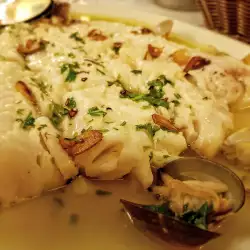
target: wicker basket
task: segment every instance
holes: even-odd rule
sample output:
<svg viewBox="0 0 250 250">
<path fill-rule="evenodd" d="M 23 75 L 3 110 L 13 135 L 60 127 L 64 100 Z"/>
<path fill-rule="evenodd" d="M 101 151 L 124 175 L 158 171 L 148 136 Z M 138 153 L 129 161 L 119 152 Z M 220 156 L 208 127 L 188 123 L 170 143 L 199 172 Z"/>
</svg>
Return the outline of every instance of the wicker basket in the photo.
<svg viewBox="0 0 250 250">
<path fill-rule="evenodd" d="M 237 38 L 246 42 L 250 43 L 250 0 L 197 0 L 198 4 L 202 10 L 207 26 L 211 29 L 215 29 L 219 31 Z"/>
</svg>

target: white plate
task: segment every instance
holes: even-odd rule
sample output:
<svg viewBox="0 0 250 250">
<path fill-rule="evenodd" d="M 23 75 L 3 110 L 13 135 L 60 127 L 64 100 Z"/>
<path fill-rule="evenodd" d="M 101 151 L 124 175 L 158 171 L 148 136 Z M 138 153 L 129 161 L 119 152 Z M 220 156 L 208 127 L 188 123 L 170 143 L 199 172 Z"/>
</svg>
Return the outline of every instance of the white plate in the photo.
<svg viewBox="0 0 250 250">
<path fill-rule="evenodd" d="M 204 28 L 198 27 L 190 24 L 175 20 L 174 25 L 173 32 L 181 36 L 186 39 L 191 39 L 199 43 L 213 45 L 220 50 L 227 53 L 236 58 L 241 59 L 250 52 L 250 46 L 228 37 L 208 30 Z M 72 4 L 72 11 L 77 13 L 116 18 L 119 19 L 131 20 L 145 23 L 151 25 L 155 25 L 164 20 L 168 19 L 172 19 L 172 17 L 164 16 L 157 14 L 145 12 L 140 11 L 135 9 L 131 9 L 131 6 L 121 5 L 113 5 L 103 4 Z"/>
</svg>

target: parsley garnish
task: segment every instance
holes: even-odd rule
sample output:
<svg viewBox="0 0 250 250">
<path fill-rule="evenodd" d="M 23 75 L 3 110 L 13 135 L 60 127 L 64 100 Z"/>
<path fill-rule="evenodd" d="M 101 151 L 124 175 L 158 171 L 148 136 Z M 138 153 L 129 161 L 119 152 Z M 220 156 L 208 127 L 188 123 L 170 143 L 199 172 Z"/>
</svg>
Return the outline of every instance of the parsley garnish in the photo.
<svg viewBox="0 0 250 250">
<path fill-rule="evenodd" d="M 107 129 L 100 129 L 102 130 L 97 130 L 102 133 L 106 133 L 110 131 Z"/>
<path fill-rule="evenodd" d="M 213 205 L 209 206 L 207 202 L 206 202 L 201 206 L 199 210 L 196 211 L 188 210 L 189 205 L 185 204 L 183 207 L 183 214 L 179 215 L 175 214 L 171 209 L 170 204 L 169 202 L 158 205 L 150 205 L 142 206 L 145 208 L 153 212 L 163 214 L 169 216 L 170 216 L 179 220 L 195 226 L 202 229 L 207 230 L 208 228 L 208 218 L 209 214 L 213 211 Z"/>
<path fill-rule="evenodd" d="M 66 107 L 70 109 L 72 109 L 76 108 L 76 102 L 74 98 L 75 97 L 72 97 L 68 98 L 65 104 Z"/>
<path fill-rule="evenodd" d="M 23 115 L 24 109 L 19 109 L 16 111 L 17 115 Z"/>
<path fill-rule="evenodd" d="M 75 54 L 71 53 L 70 53 L 67 55 L 71 58 L 75 58 L 76 57 Z"/>
<path fill-rule="evenodd" d="M 87 55 L 87 53 L 84 48 L 83 46 L 78 46 L 80 47 L 76 47 L 72 49 L 80 50 L 78 51 L 85 53 L 83 54 Z"/>
<path fill-rule="evenodd" d="M 107 196 L 112 194 L 112 192 L 99 189 L 96 190 L 96 195 L 103 196 Z"/>
<path fill-rule="evenodd" d="M 131 72 L 136 75 L 141 74 L 142 74 L 142 70 L 132 70 Z"/>
<path fill-rule="evenodd" d="M 137 102 L 141 101 L 145 101 L 152 105 L 156 107 L 160 106 L 164 107 L 168 109 L 169 107 L 169 103 L 168 101 L 163 99 L 157 98 L 154 97 L 149 94 L 139 94 L 131 93 L 126 91 L 122 91 L 120 94 L 120 97 L 123 98 L 128 98 L 132 100 Z"/>
<path fill-rule="evenodd" d="M 163 214 L 169 216 L 174 216 L 174 214 L 169 207 L 169 204 L 168 203 L 164 203 L 160 205 L 147 205 L 143 206 L 144 208 L 149 210 L 153 212 Z"/>
<path fill-rule="evenodd" d="M 65 82 L 71 82 L 75 80 L 76 79 L 76 75 L 77 75 L 75 71 L 73 69 L 69 69 L 68 75 L 67 76 L 65 80 L 67 81 Z"/>
<path fill-rule="evenodd" d="M 103 64 L 95 60 L 89 59 L 83 59 L 86 61 L 94 64 L 103 68 L 105 68 Z"/>
<path fill-rule="evenodd" d="M 163 87 L 167 84 L 172 84 L 170 85 L 174 84 L 163 75 L 161 75 L 156 79 L 152 81 L 148 82 L 149 90 L 149 94 L 143 94 L 131 93 L 125 90 L 121 91 L 120 96 L 122 98 L 128 98 L 132 100 L 137 102 L 140 101 L 145 101 L 152 105 L 156 107 L 160 106 L 164 107 L 168 109 L 169 107 L 169 103 L 167 100 L 163 99 L 164 95 Z"/>
<path fill-rule="evenodd" d="M 45 124 L 41 124 L 38 128 L 39 132 L 40 131 L 46 127 L 48 126 Z"/>
<path fill-rule="evenodd" d="M 172 102 L 175 106 L 179 106 L 180 104 L 181 103 L 177 100 L 173 100 Z"/>
<path fill-rule="evenodd" d="M 75 63 L 71 64 L 63 64 L 61 67 L 61 72 L 62 74 L 67 71 L 67 76 L 65 80 L 66 82 L 70 82 L 75 81 L 76 77 L 78 73 L 75 69 L 78 69 L 79 68 L 79 64 L 78 63 Z"/>
<path fill-rule="evenodd" d="M 35 119 L 32 115 L 32 112 L 30 112 L 23 122 L 21 126 L 22 126 L 23 129 L 28 129 L 35 126 Z"/>
<path fill-rule="evenodd" d="M 145 110 L 146 109 L 150 109 L 152 107 L 149 105 L 145 105 L 140 108 Z"/>
<path fill-rule="evenodd" d="M 48 87 L 50 87 L 43 82 L 44 81 L 39 81 L 38 79 L 32 78 L 30 79 L 35 83 L 34 86 L 38 88 L 39 88 L 39 89 L 42 93 L 43 94 L 47 96 L 48 96 Z"/>
<path fill-rule="evenodd" d="M 70 36 L 70 38 L 74 39 L 75 40 L 84 44 L 85 44 L 85 40 L 84 42 L 83 38 L 81 38 L 79 32 L 74 32 L 76 33 L 72 33 Z"/>
<path fill-rule="evenodd" d="M 66 116 L 68 114 L 68 110 L 66 109 L 62 106 L 58 104 L 54 103 L 52 103 L 50 109 L 51 107 L 51 115 L 50 119 L 52 123 L 55 127 L 58 127 L 63 120 L 65 115 Z"/>
<path fill-rule="evenodd" d="M 188 223 L 196 226 L 202 229 L 208 230 L 208 216 L 213 210 L 213 206 L 208 204 L 206 201 L 200 208 L 199 210 L 195 211 L 190 211 L 184 210 L 184 212 L 179 218 L 179 219 Z M 184 207 L 184 209 L 188 209 L 188 205 L 186 203 L 186 207 Z"/>
<path fill-rule="evenodd" d="M 120 124 L 120 126 L 124 126 L 128 123 L 125 121 L 124 121 Z"/>
<path fill-rule="evenodd" d="M 57 52 L 55 54 L 54 52 L 54 56 L 58 57 L 59 56 L 63 56 L 63 53 Z"/>
<path fill-rule="evenodd" d="M 93 107 L 88 110 L 88 114 L 92 116 L 105 116 L 107 113 L 106 112 L 101 110 L 97 107 L 95 107 L 97 106 Z"/>
<path fill-rule="evenodd" d="M 96 71 L 103 75 L 106 75 L 103 71 L 97 68 L 96 67 Z"/>
<path fill-rule="evenodd" d="M 152 126 L 152 124 L 148 123 L 146 124 L 142 124 L 136 125 L 136 129 L 137 131 L 144 130 L 148 135 L 152 140 L 156 132 L 160 130 L 161 129 L 157 126 Z"/>
<path fill-rule="evenodd" d="M 117 79 L 118 80 L 112 81 L 107 81 L 109 87 L 114 85 L 118 86 L 122 86 L 122 82 L 121 81 Z"/>
<path fill-rule="evenodd" d="M 176 93 L 174 94 L 177 99 L 180 99 L 181 97 L 182 96 L 178 93 Z"/>
</svg>

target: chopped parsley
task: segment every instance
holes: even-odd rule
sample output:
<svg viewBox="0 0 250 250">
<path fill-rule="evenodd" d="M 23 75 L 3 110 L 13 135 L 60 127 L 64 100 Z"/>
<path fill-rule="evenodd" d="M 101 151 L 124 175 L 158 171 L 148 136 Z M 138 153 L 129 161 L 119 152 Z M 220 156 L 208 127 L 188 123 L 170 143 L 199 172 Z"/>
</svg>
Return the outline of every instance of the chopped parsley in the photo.
<svg viewBox="0 0 250 250">
<path fill-rule="evenodd" d="M 76 79 L 76 75 L 77 75 L 75 71 L 73 69 L 69 69 L 68 75 L 67 76 L 65 80 L 67 81 L 65 82 L 71 82 L 75 80 Z"/>
<path fill-rule="evenodd" d="M 5 61 L 6 59 L 4 56 L 0 55 L 0 60 Z"/>
<path fill-rule="evenodd" d="M 150 109 L 152 107 L 149 105 L 145 105 L 140 108 L 145 110 L 146 109 Z"/>
<path fill-rule="evenodd" d="M 24 120 L 21 125 L 23 129 L 30 129 L 30 128 L 35 126 L 35 118 L 32 116 L 32 112 L 30 112 L 26 118 Z"/>
<path fill-rule="evenodd" d="M 103 117 L 108 113 L 106 112 L 101 110 L 97 107 L 95 107 L 97 106 L 93 107 L 88 110 L 88 114 L 92 116 L 103 116 Z"/>
<path fill-rule="evenodd" d="M 96 195 L 103 196 L 107 196 L 112 195 L 112 192 L 99 189 L 96 190 Z"/>
<path fill-rule="evenodd" d="M 144 208 L 149 210 L 153 212 L 163 214 L 174 218 L 187 223 L 195 226 L 202 229 L 207 230 L 208 228 L 208 221 L 209 213 L 210 215 L 213 210 L 213 206 L 208 204 L 206 201 L 197 211 L 188 210 L 188 204 L 183 205 L 183 210 L 184 212 L 180 215 L 176 214 L 172 211 L 170 206 L 170 202 L 169 202 L 159 205 L 149 205 L 143 206 Z"/>
<path fill-rule="evenodd" d="M 106 133 L 110 131 L 107 129 L 100 129 L 102 130 L 97 130 L 102 133 Z"/>
<path fill-rule="evenodd" d="M 102 63 L 95 60 L 89 59 L 83 59 L 87 62 L 91 62 L 90 63 L 94 64 L 103 68 L 105 68 L 103 64 Z"/>
<path fill-rule="evenodd" d="M 54 52 L 54 56 L 58 57 L 59 56 L 63 56 L 63 53 L 57 52 L 55 54 Z"/>
<path fill-rule="evenodd" d="M 120 97 L 123 98 L 128 98 L 136 102 L 143 101 L 145 101 L 154 106 L 157 107 L 161 106 L 167 108 L 168 110 L 169 106 L 169 102 L 166 100 L 158 98 L 154 98 L 156 97 L 149 95 L 151 94 L 141 94 L 131 93 L 127 91 L 121 91 L 120 93 Z"/>
<path fill-rule="evenodd" d="M 78 67 L 80 67 L 78 63 L 76 62 L 77 63 L 70 64 L 66 64 L 66 63 L 61 66 L 61 73 L 67 72 L 67 75 L 65 80 L 66 82 L 70 82 L 75 81 L 76 77 L 79 72 L 78 72 L 75 70 L 80 68 Z"/>
<path fill-rule="evenodd" d="M 112 81 L 107 81 L 108 85 L 108 87 L 110 87 L 114 85 L 118 86 L 122 86 L 122 85 L 121 81 L 117 79 L 118 80 Z"/>
<path fill-rule="evenodd" d="M 164 85 L 171 84 L 169 85 L 174 86 L 174 84 L 171 80 L 167 79 L 165 75 L 161 75 L 154 81 L 159 81 Z"/>
<path fill-rule="evenodd" d="M 168 109 L 169 107 L 169 102 L 165 99 L 163 99 L 164 95 L 163 87 L 167 84 L 169 84 L 173 85 L 174 84 L 163 75 L 161 75 L 156 79 L 149 82 L 148 83 L 149 89 L 149 93 L 147 94 L 142 94 L 132 93 L 125 90 L 120 91 L 120 97 L 123 98 L 128 98 L 136 102 L 143 101 L 145 101 L 152 105 L 156 107 L 160 106 L 164 107 Z"/>
<path fill-rule="evenodd" d="M 24 109 L 19 109 L 16 111 L 17 115 L 23 115 L 24 111 Z"/>
<path fill-rule="evenodd" d="M 75 97 L 72 97 L 68 98 L 65 104 L 66 107 L 70 109 L 72 109 L 76 108 L 76 102 L 74 98 Z"/>
<path fill-rule="evenodd" d="M 72 52 L 67 55 L 71 58 L 75 58 L 76 57 L 75 54 L 72 53 Z"/>
<path fill-rule="evenodd" d="M 206 230 L 208 229 L 208 216 L 213 210 L 213 206 L 208 204 L 206 201 L 200 208 L 199 210 L 195 211 L 188 211 L 188 204 L 185 205 L 187 206 L 183 208 L 187 210 L 179 217 L 179 219 L 188 223 L 196 226 L 199 228 Z"/>
<path fill-rule="evenodd" d="M 38 128 L 39 132 L 40 131 L 48 126 L 45 124 L 41 124 Z"/>
<path fill-rule="evenodd" d="M 67 117 L 72 118 L 76 116 L 78 112 L 78 110 L 76 107 L 76 102 L 74 98 L 72 97 L 71 97 L 67 99 L 64 106 L 59 104 L 55 103 L 50 104 L 51 113 L 50 118 L 51 121 L 54 126 L 57 127 L 60 125 L 63 120 L 65 116 L 69 116 Z"/>
<path fill-rule="evenodd" d="M 44 82 L 34 78 L 31 78 L 31 80 L 35 83 L 34 86 L 38 88 L 39 88 L 39 89 L 43 95 L 48 96 L 48 90 L 49 86 L 44 83 Z"/>
<path fill-rule="evenodd" d="M 124 121 L 120 124 L 120 126 L 124 126 L 128 123 L 125 121 Z"/>
<path fill-rule="evenodd" d="M 163 74 L 156 79 L 149 82 L 148 83 L 149 87 L 150 95 L 156 98 L 162 98 L 164 95 L 163 87 L 167 84 L 171 84 L 172 86 L 172 82 L 167 79 Z"/>
<path fill-rule="evenodd" d="M 52 123 L 55 127 L 58 127 L 61 123 L 66 115 L 68 115 L 68 110 L 66 109 L 62 106 L 58 104 L 54 103 L 53 102 L 50 106 L 51 111 L 51 115 L 50 119 Z"/>
<path fill-rule="evenodd" d="M 173 100 L 172 102 L 175 106 L 179 106 L 180 104 L 181 103 L 177 100 Z"/>
<path fill-rule="evenodd" d="M 136 75 L 141 74 L 142 74 L 142 70 L 132 70 L 131 72 Z"/>
<path fill-rule="evenodd" d="M 178 99 L 182 98 L 180 97 L 182 96 L 178 93 L 175 93 L 174 96 Z"/>
<path fill-rule="evenodd" d="M 169 205 L 168 203 L 164 203 L 160 205 L 147 205 L 143 206 L 144 208 L 149 210 L 153 212 L 163 214 L 169 216 L 174 216 L 174 213 L 170 210 Z"/>
<path fill-rule="evenodd" d="M 81 38 L 79 32 L 74 32 L 76 33 L 72 33 L 69 37 L 72 39 L 74 39 L 74 40 L 83 44 L 85 44 L 85 42 L 83 38 Z"/>
<path fill-rule="evenodd" d="M 96 71 L 103 75 L 106 75 L 103 71 L 97 68 L 96 67 Z"/>
<path fill-rule="evenodd" d="M 136 125 L 136 129 L 137 131 L 144 130 L 148 135 L 152 140 L 156 132 L 160 130 L 161 129 L 157 126 L 153 125 L 149 123 L 145 124 L 142 124 Z"/>
</svg>

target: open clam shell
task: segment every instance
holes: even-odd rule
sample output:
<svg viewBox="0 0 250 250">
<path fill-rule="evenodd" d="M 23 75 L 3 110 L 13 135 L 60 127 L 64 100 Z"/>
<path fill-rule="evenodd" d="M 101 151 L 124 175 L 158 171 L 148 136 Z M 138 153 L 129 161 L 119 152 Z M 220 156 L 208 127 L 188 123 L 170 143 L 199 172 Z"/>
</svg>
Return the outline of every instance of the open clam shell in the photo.
<svg viewBox="0 0 250 250">
<path fill-rule="evenodd" d="M 157 211 L 153 211 L 146 205 L 133 203 L 125 200 L 121 200 L 127 214 L 131 221 L 135 226 L 139 223 L 143 223 L 144 228 L 149 231 L 168 242 L 176 242 L 184 245 L 197 246 L 202 245 L 215 238 L 220 237 L 219 233 L 203 229 L 172 216 L 165 213 L 158 213 Z M 189 157 L 191 158 L 180 158 L 169 163 L 157 172 L 155 176 L 157 182 L 162 172 L 166 173 L 175 179 L 185 181 L 189 180 L 209 181 L 218 183 L 218 187 L 226 185 L 228 189 L 226 195 L 228 199 L 232 200 L 233 207 L 227 212 L 236 212 L 240 210 L 244 204 L 245 200 L 245 192 L 244 187 L 240 179 L 230 170 L 216 163 L 200 158 Z M 215 219 L 222 214 L 213 214 L 213 218 L 208 218 L 210 222 L 221 222 Z"/>
<path fill-rule="evenodd" d="M 177 243 L 185 245 L 196 246 L 202 245 L 213 239 L 214 239 L 220 236 L 220 234 L 201 229 L 197 227 L 176 219 L 174 217 L 168 216 L 152 211 L 148 209 L 143 205 L 130 202 L 125 200 L 121 200 L 126 212 L 131 221 L 135 226 L 143 224 L 144 229 L 152 233 L 163 240 L 169 242 Z"/>
<path fill-rule="evenodd" d="M 241 209 L 245 202 L 245 189 L 243 184 L 239 177 L 233 172 L 229 169 L 219 164 L 202 158 L 188 157 L 185 157 L 172 161 L 159 170 L 157 175 L 160 179 L 160 172 L 166 173 L 175 179 L 183 181 L 189 180 L 210 181 L 212 182 L 225 184 L 228 187 L 227 198 L 231 200 L 233 205 L 232 210 L 233 212 L 237 212 Z"/>
</svg>

